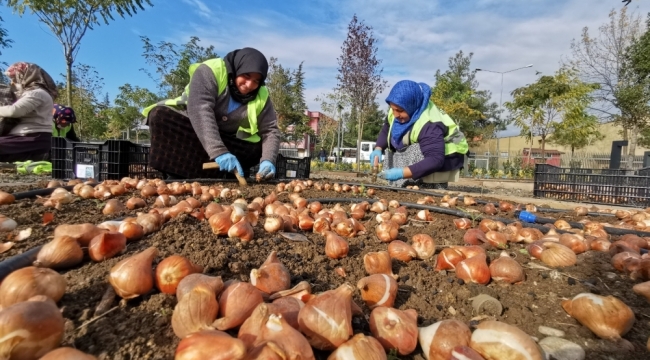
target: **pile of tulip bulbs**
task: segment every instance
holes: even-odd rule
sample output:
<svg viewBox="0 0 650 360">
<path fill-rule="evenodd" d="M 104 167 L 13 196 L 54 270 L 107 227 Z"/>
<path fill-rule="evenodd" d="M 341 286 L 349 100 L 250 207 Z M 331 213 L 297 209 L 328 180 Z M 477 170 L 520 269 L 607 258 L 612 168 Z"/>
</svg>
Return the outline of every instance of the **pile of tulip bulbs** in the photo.
<svg viewBox="0 0 650 360">
<path fill-rule="evenodd" d="M 56 271 L 78 266 L 86 256 L 97 263 L 122 254 L 128 244 L 160 230 L 166 222 L 185 213 L 208 225 L 215 235 L 247 242 L 265 235 L 254 230 L 259 222 L 265 233 L 292 232 L 312 232 L 325 238 L 324 254 L 333 260 L 347 257 L 349 250 L 349 239 L 369 231 L 364 221 L 374 218 L 377 223 L 374 232 L 378 242 L 386 243 L 386 250 L 368 253 L 362 259 L 367 275 L 355 284 L 343 283 L 338 288 L 314 294 L 308 281 L 291 286 L 291 274 L 273 251 L 260 267 L 252 270 L 248 282 L 229 280 L 203 274 L 203 267 L 178 254 L 160 260 L 158 250 L 152 247 L 121 260 L 110 269 L 106 279 L 118 297 L 128 300 L 156 291 L 176 296 L 177 303 L 172 316 L 172 329 L 181 340 L 176 350 L 175 359 L 314 359 L 313 349 L 331 351 L 330 359 L 386 359 L 387 351 L 403 356 L 413 353 L 419 343 L 426 359 L 543 359 L 542 352 L 533 339 L 517 327 L 497 321 L 482 321 L 473 332 L 464 322 L 452 319 L 417 328 L 417 309 L 400 310 L 393 307 L 397 294 L 397 277 L 392 271 L 392 258 L 404 262 L 430 259 L 436 255 L 436 241 L 428 234 L 415 234 L 406 242 L 397 239 L 401 227 L 409 222 L 432 222 L 437 220 L 428 210 L 421 210 L 409 218 L 408 209 L 396 200 L 379 199 L 371 203 L 365 201 L 346 206 L 337 204 L 329 208 L 300 194 L 307 189 L 375 195 L 363 187 L 298 180 L 279 184 L 269 195 L 247 201 L 240 190 L 220 186 L 124 178 L 120 181 L 105 181 L 100 184 L 77 181 L 71 193 L 58 187 L 49 198 L 38 199 L 45 205 L 60 209 L 79 198 L 104 200 L 103 214 L 112 215 L 129 210 L 143 210 L 134 216 L 98 224 L 65 224 L 55 227 L 53 239 L 42 247 L 33 266 L 13 271 L 0 285 L 0 359 L 39 359 L 93 358 L 74 349 L 59 348 L 63 334 L 63 319 L 56 304 L 66 292 L 66 280 Z M 558 220 L 546 234 L 515 222 L 507 225 L 491 219 L 482 219 L 474 229 L 475 221 L 464 218 L 453 220 L 457 229 L 465 229 L 464 246 L 444 247 L 436 256 L 436 270 L 455 271 L 457 277 L 468 283 L 486 284 L 492 280 L 512 285 L 525 281 L 524 268 L 505 251 L 488 264 L 486 248 L 506 249 L 510 243 L 525 243 L 529 254 L 551 268 L 576 265 L 576 255 L 589 250 L 611 252 L 613 265 L 634 279 L 649 280 L 650 268 L 639 250 L 649 248 L 647 239 L 629 236 L 611 244 L 603 224 L 584 221 L 584 230 L 572 229 L 564 220 Z M 617 341 L 634 325 L 634 315 L 629 307 L 616 298 L 589 294 L 580 294 L 558 305 L 601 338 Z M 357 292 L 370 310 L 370 334 L 353 334 L 351 317 L 365 315 L 352 298 Z M 485 205 L 484 213 L 510 212 L 518 207 L 503 201 L 498 207 Z M 438 205 L 445 207 L 459 206 L 458 198 L 445 196 Z M 634 287 L 650 300 L 649 282 Z M 418 204 L 436 204 L 435 200 L 428 196 L 418 200 Z M 0 205 L 16 201 L 0 193 Z M 463 205 L 475 205 L 472 197 L 464 197 Z M 345 279 L 345 268 L 337 268 L 335 272 Z M 132 193 L 124 204 L 117 197 Z M 288 202 L 279 201 L 279 195 L 288 194 Z M 147 199 L 153 199 L 153 206 L 147 211 Z M 560 235 L 555 229 L 570 231 Z"/>
</svg>

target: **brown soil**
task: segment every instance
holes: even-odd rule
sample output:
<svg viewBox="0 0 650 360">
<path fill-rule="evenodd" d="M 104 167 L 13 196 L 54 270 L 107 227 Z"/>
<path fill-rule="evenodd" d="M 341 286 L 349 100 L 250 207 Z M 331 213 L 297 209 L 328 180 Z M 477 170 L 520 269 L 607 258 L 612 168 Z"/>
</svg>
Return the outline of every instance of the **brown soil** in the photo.
<svg viewBox="0 0 650 360">
<path fill-rule="evenodd" d="M 203 266 L 206 274 L 222 276 L 224 280 L 233 279 L 248 281 L 251 269 L 259 267 L 271 251 L 276 250 L 280 259 L 292 273 L 292 285 L 307 279 L 315 292 L 332 289 L 347 281 L 353 284 L 366 275 L 361 258 L 368 252 L 386 250 L 387 245 L 379 242 L 373 232 L 376 222 L 373 215 L 364 221 L 370 233 L 350 239 L 350 254 L 342 260 L 331 260 L 324 255 L 324 237 L 310 233 L 305 234 L 313 243 L 291 242 L 277 235 L 268 235 L 259 224 L 255 229 L 256 239 L 248 243 L 215 237 L 206 223 L 189 216 L 183 215 L 166 224 L 162 230 L 128 246 L 124 254 L 97 264 L 87 259 L 78 267 L 62 272 L 69 283 L 67 292 L 59 304 L 67 321 L 63 345 L 72 346 L 105 359 L 172 359 L 178 340 L 171 328 L 171 315 L 176 303 L 176 297 L 155 291 L 120 305 L 115 301 L 116 309 L 87 325 L 107 286 L 106 275 L 115 263 L 150 246 L 156 246 L 160 252 L 159 261 L 172 254 L 180 254 Z M 538 326 L 543 325 L 566 331 L 566 338 L 582 346 L 587 351 L 587 359 L 634 359 L 647 358 L 646 343 L 650 334 L 650 303 L 632 292 L 633 282 L 618 273 L 611 267 L 609 254 L 593 252 L 578 255 L 578 265 L 552 272 L 526 268 L 531 259 L 522 253 L 523 246 L 515 244 L 508 250 L 526 269 L 526 281 L 520 285 L 504 286 L 493 282 L 486 286 L 467 284 L 458 281 L 453 273 L 434 271 L 435 257 L 425 261 L 393 262 L 393 272 L 399 275 L 400 290 L 395 306 L 401 309 L 417 309 L 419 326 L 425 326 L 440 320 L 454 318 L 474 326 L 483 318 L 473 311 L 469 298 L 481 293 L 492 295 L 502 302 L 505 311 L 497 319 L 517 326 L 533 337 L 544 338 L 537 331 Z M 570 298 L 582 292 L 616 296 L 632 308 L 638 319 L 626 337 L 638 349 L 632 353 L 626 353 L 612 343 L 598 338 L 566 314 L 560 305 L 562 299 Z M 32 236 L 0 256 L 0 261 L 48 241 L 56 225 L 65 223 L 100 222 L 121 216 L 134 215 L 136 210 L 109 217 L 101 214 L 102 202 L 84 199 L 65 206 L 60 211 L 44 208 L 31 198 L 1 208 L 1 213 L 16 220 L 20 229 L 33 228 Z M 400 229 L 400 238 L 406 241 L 419 232 L 434 236 L 438 245 L 462 244 L 463 232 L 452 225 L 453 216 L 435 214 L 436 219 L 433 223 L 411 222 Z M 375 197 L 415 203 L 420 195 L 378 191 Z M 250 186 L 245 195 L 248 200 L 268 194 L 273 186 Z M 352 197 L 354 195 L 317 191 L 305 191 L 304 198 Z M 354 317 L 353 322 L 354 331 L 369 333 L 367 317 Z M 49 226 L 42 226 L 43 212 L 54 212 L 55 219 Z M 342 278 L 333 271 L 339 265 L 345 269 L 348 277 Z M 403 359 L 423 359 L 419 346 L 414 354 Z M 492 260 L 499 252 L 491 248 L 488 253 Z M 326 359 L 328 353 L 318 352 L 317 359 Z M 356 293 L 355 302 L 363 304 Z M 280 200 L 287 201 L 287 195 L 281 195 Z M 512 218 L 512 213 L 500 216 Z M 370 311 L 363 305 L 366 315 Z"/>
</svg>

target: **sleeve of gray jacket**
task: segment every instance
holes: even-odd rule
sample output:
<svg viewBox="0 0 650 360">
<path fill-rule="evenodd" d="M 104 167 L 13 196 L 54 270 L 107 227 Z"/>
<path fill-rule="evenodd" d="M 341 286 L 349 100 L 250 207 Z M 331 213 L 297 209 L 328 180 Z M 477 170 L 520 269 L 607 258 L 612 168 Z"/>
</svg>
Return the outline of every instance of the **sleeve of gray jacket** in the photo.
<svg viewBox="0 0 650 360">
<path fill-rule="evenodd" d="M 220 155 L 229 152 L 222 140 L 220 135 L 215 113 L 216 101 L 218 94 L 218 85 L 211 69 L 206 65 L 199 65 L 195 71 L 189 85 L 189 95 L 187 103 L 187 110 L 188 116 L 197 135 L 202 145 L 211 159 L 214 159 Z"/>
<path fill-rule="evenodd" d="M 264 108 L 258 117 L 258 129 L 262 144 L 262 156 L 260 162 L 266 160 L 270 161 L 271 163 L 275 164 L 277 155 L 279 151 L 281 135 L 278 126 L 277 116 L 271 100 L 269 97 Z"/>
</svg>

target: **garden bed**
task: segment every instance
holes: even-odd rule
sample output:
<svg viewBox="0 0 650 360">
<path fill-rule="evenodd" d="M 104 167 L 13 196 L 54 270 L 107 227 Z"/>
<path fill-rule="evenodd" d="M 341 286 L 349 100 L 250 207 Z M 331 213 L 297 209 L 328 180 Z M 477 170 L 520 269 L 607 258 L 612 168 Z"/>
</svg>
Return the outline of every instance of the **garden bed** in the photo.
<svg viewBox="0 0 650 360">
<path fill-rule="evenodd" d="M 86 254 L 82 265 L 61 272 L 68 283 L 67 291 L 59 303 L 66 321 L 64 345 L 74 347 L 103 359 L 171 359 L 179 341 L 171 328 L 171 315 L 177 302 L 175 296 L 162 294 L 158 290 L 119 305 L 117 309 L 91 322 L 94 310 L 107 287 L 106 278 L 111 267 L 120 261 L 151 246 L 158 248 L 159 254 L 154 264 L 171 255 L 181 255 L 204 267 L 204 274 L 220 276 L 225 280 L 249 281 L 250 271 L 262 264 L 271 251 L 278 251 L 278 257 L 291 273 L 291 286 L 306 279 L 315 293 L 333 289 L 346 282 L 356 285 L 359 280 L 367 275 L 363 265 L 363 256 L 370 252 L 386 250 L 387 244 L 379 242 L 374 231 L 377 224 L 374 213 L 368 213 L 363 221 L 369 232 L 349 239 L 350 251 L 347 257 L 340 260 L 329 259 L 324 252 L 325 237 L 309 232 L 304 233 L 311 242 L 292 242 L 279 235 L 266 233 L 263 227 L 264 215 L 254 230 L 254 239 L 247 243 L 214 235 L 207 222 L 185 214 L 172 219 L 159 231 L 129 245 L 123 254 L 99 263 L 92 262 Z M 434 270 L 436 257 L 406 263 L 393 260 L 393 272 L 398 275 L 399 290 L 395 307 L 401 309 L 415 309 L 418 314 L 418 326 L 425 326 L 444 319 L 458 319 L 473 327 L 487 319 L 494 319 L 514 325 L 533 337 L 545 337 L 537 331 L 540 325 L 563 330 L 567 339 L 585 348 L 587 359 L 637 359 L 649 357 L 646 343 L 650 334 L 650 303 L 632 292 L 634 282 L 612 268 L 609 254 L 591 251 L 578 255 L 577 266 L 549 271 L 528 267 L 530 263 L 540 263 L 526 255 L 524 244 L 511 244 L 507 250 L 525 268 L 526 280 L 519 285 L 501 285 L 491 281 L 488 285 L 465 284 L 458 280 L 453 272 L 438 272 Z M 101 214 L 104 202 L 97 200 L 78 200 L 57 210 L 44 207 L 33 199 L 26 199 L 0 208 L 0 213 L 17 221 L 19 230 L 32 228 L 32 235 L 0 256 L 0 261 L 49 241 L 56 225 L 88 222 L 97 224 L 110 219 L 136 215 L 137 209 L 108 216 Z M 585 292 L 615 296 L 630 306 L 636 315 L 636 323 L 625 338 L 635 345 L 635 352 L 624 352 L 611 342 L 597 338 L 592 332 L 567 315 L 560 305 L 561 301 Z M 453 225 L 454 216 L 434 214 L 434 222 L 411 221 L 400 228 L 399 239 L 409 243 L 414 234 L 423 233 L 431 235 L 440 249 L 450 245 L 462 245 L 465 230 L 459 230 Z M 494 317 L 474 312 L 469 299 L 479 294 L 488 294 L 500 300 L 504 307 L 503 314 Z M 356 291 L 354 301 L 361 306 L 366 317 L 353 317 L 353 332 L 370 334 L 367 316 L 370 312 Z M 422 195 L 378 190 L 372 198 L 395 199 L 403 203 L 415 203 Z M 359 198 L 359 195 L 312 190 L 308 189 L 301 194 L 305 199 L 328 198 Z M 264 197 L 275 189 L 275 185 L 252 185 L 242 193 L 247 202 L 258 196 Z M 45 227 L 41 223 L 45 212 L 54 213 L 54 220 Z M 542 214 L 573 221 L 580 219 L 570 214 Z M 402 359 L 423 359 L 419 345 L 415 352 Z M 487 247 L 489 259 L 498 258 L 500 250 Z M 590 220 L 613 223 L 617 219 L 610 217 L 598 217 Z M 327 359 L 328 352 L 315 351 L 316 359 Z M 347 275 L 344 279 L 334 271 L 338 267 L 344 268 Z M 480 210 L 482 206 L 458 206 L 466 210 Z M 279 201 L 289 202 L 287 193 L 279 195 Z M 500 213 L 499 217 L 514 218 L 511 213 Z M 124 202 L 132 195 L 125 195 L 117 198 Z M 415 210 L 409 210 L 409 220 L 415 217 Z M 148 209 L 153 203 L 154 197 L 147 200 Z M 350 209 L 343 199 L 341 205 Z"/>
</svg>

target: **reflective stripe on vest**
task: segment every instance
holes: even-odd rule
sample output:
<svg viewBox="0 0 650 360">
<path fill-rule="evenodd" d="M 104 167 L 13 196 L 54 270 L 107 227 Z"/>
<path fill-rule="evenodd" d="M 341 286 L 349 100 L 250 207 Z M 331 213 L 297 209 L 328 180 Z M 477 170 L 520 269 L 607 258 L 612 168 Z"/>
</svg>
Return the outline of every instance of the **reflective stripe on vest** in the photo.
<svg viewBox="0 0 650 360">
<path fill-rule="evenodd" d="M 442 122 L 448 129 L 448 133 L 445 137 L 445 155 L 449 155 L 455 153 L 466 154 L 469 147 L 465 137 L 458 126 L 450 116 L 438 109 L 431 100 L 428 106 L 415 123 L 409 133 L 410 144 L 417 143 L 419 135 L 423 127 L 429 122 Z M 389 108 L 388 117 L 389 128 L 388 137 L 388 144 L 390 144 L 392 127 L 394 119 L 392 109 Z"/>
<path fill-rule="evenodd" d="M 248 122 L 240 126 L 237 133 L 237 137 L 243 140 L 256 143 L 262 140 L 258 134 L 258 123 L 257 118 L 264 108 L 269 96 L 268 89 L 264 86 L 260 87 L 256 98 L 247 103 L 247 119 L 242 119 Z M 225 62 L 220 58 L 208 60 L 202 63 L 191 64 L 189 68 L 190 82 L 196 69 L 203 64 L 209 66 L 215 77 L 218 87 L 218 97 L 225 91 L 228 81 L 228 76 Z M 189 95 L 189 83 L 185 88 L 184 92 L 178 98 L 164 100 L 149 106 L 143 110 L 142 114 L 146 117 L 153 108 L 157 106 L 186 106 Z"/>
<path fill-rule="evenodd" d="M 56 127 L 56 123 L 53 123 L 52 134 L 52 136 L 57 137 L 64 137 L 64 139 L 71 128 L 71 126 L 67 126 L 61 129 L 59 129 Z"/>
</svg>

